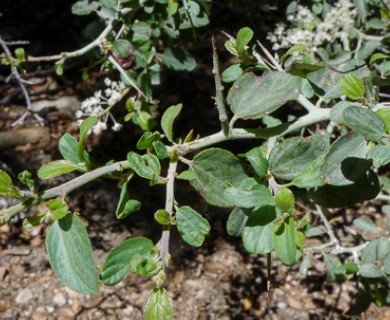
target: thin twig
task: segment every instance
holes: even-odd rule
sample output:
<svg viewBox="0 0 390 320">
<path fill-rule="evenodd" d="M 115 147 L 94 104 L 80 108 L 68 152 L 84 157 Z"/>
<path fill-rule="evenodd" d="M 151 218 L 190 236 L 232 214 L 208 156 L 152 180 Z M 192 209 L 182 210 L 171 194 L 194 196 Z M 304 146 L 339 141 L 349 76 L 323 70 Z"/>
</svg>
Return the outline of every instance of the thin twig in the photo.
<svg viewBox="0 0 390 320">
<path fill-rule="evenodd" d="M 326 232 L 328 235 L 330 239 L 330 242 L 332 242 L 337 245 L 339 244 L 339 240 L 338 239 L 335 235 L 333 231 L 332 227 L 329 221 L 323 212 L 322 208 L 320 206 L 316 205 L 316 213 L 320 218 L 325 227 Z"/>
<path fill-rule="evenodd" d="M 33 112 L 32 107 L 31 100 L 29 94 L 27 90 L 24 82 L 16 66 L 12 64 L 11 65 L 11 76 L 9 77 L 14 77 L 18 84 L 24 96 L 26 102 L 27 110 L 17 121 L 12 124 L 12 126 L 16 126 L 23 123 L 25 119 L 28 115 L 33 114 L 33 115 L 38 122 L 42 125 L 44 124 L 44 119 L 42 118 L 37 114 Z M 14 59 L 6 43 L 2 38 L 0 35 L 0 45 L 4 51 L 5 53 L 10 59 Z"/>
<path fill-rule="evenodd" d="M 285 72 L 284 71 L 282 67 L 279 63 L 266 48 L 262 45 L 260 41 L 257 40 L 257 42 L 261 49 L 268 58 L 272 63 L 275 68 L 279 71 Z"/>
<path fill-rule="evenodd" d="M 173 214 L 174 200 L 174 184 L 177 166 L 178 162 L 176 161 L 171 161 L 169 165 L 167 177 L 168 181 L 166 185 L 166 198 L 165 209 L 169 214 L 171 218 Z M 163 230 L 162 235 L 160 242 L 161 249 L 160 250 L 160 258 L 163 265 L 164 270 L 168 263 L 167 258 L 169 254 L 169 249 L 170 229 L 170 225 L 165 225 Z"/>
<path fill-rule="evenodd" d="M 229 126 L 227 114 L 225 105 L 224 101 L 223 90 L 224 89 L 221 80 L 219 65 L 219 60 L 214 36 L 212 36 L 213 61 L 213 71 L 215 83 L 216 93 L 216 103 L 219 115 L 219 120 L 221 123 L 221 127 L 223 132 L 226 136 L 229 135 Z"/>
<path fill-rule="evenodd" d="M 114 57 L 110 55 L 108 58 L 108 59 L 111 63 L 121 74 L 128 83 L 142 96 L 148 101 L 150 100 L 146 95 L 136 84 L 128 75 L 126 72 L 115 59 Z"/>
<path fill-rule="evenodd" d="M 92 49 L 96 47 L 101 45 L 102 40 L 111 32 L 113 28 L 112 23 L 109 23 L 99 36 L 93 41 L 84 47 L 75 51 L 69 52 L 64 52 L 60 54 L 48 56 L 43 56 L 37 57 L 29 56 L 27 57 L 27 61 L 31 62 L 48 61 L 54 61 L 69 58 L 77 57 L 81 56 Z"/>
</svg>

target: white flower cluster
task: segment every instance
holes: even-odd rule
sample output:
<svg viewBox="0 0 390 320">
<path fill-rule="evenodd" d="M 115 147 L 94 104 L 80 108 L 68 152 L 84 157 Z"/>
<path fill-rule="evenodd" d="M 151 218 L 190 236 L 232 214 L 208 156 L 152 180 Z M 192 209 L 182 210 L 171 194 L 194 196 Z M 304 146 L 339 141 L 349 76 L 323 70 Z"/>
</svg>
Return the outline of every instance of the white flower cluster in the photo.
<svg viewBox="0 0 390 320">
<path fill-rule="evenodd" d="M 88 98 L 81 103 L 80 110 L 76 112 L 76 116 L 79 120 L 77 121 L 79 126 L 85 117 L 94 116 L 98 117 L 99 121 L 92 129 L 92 133 L 97 134 L 101 134 L 102 131 L 107 129 L 107 121 L 109 117 L 113 122 L 112 130 L 119 131 L 122 127 L 122 125 L 115 121 L 114 117 L 109 113 L 111 112 L 106 112 L 105 108 L 109 107 L 114 105 L 120 101 L 123 95 L 125 89 L 125 85 L 119 81 L 117 82 L 107 78 L 103 81 L 107 87 L 104 91 L 104 95 L 101 90 L 95 92 L 94 96 Z"/>
<path fill-rule="evenodd" d="M 346 39 L 349 31 L 353 26 L 357 12 L 350 0 L 339 0 L 329 11 L 326 15 L 323 21 L 319 20 L 307 7 L 299 5 L 295 13 L 287 16 L 287 20 L 291 23 L 291 28 L 287 28 L 285 24 L 277 24 L 276 28 L 273 33 L 269 33 L 267 38 L 273 43 L 273 50 L 277 50 L 283 48 L 288 48 L 297 44 L 306 44 L 308 48 L 314 51 L 319 47 L 328 42 L 333 42 L 339 39 L 342 41 Z"/>
</svg>

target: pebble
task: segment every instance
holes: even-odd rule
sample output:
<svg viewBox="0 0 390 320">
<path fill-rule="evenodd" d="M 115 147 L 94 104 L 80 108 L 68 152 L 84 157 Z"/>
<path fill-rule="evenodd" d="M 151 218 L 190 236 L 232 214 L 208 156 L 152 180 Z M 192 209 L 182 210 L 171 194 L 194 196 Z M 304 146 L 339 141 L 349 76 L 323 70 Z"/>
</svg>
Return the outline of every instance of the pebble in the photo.
<svg viewBox="0 0 390 320">
<path fill-rule="evenodd" d="M 300 301 L 297 299 L 291 296 L 288 296 L 287 298 L 287 302 L 289 306 L 297 310 L 301 310 L 302 309 L 302 305 Z"/>
<path fill-rule="evenodd" d="M 30 289 L 26 288 L 24 289 L 22 289 L 18 294 L 15 299 L 15 302 L 18 304 L 25 304 L 30 301 L 33 297 L 33 295 Z"/>
<path fill-rule="evenodd" d="M 53 303 L 58 306 L 62 306 L 66 304 L 66 298 L 62 293 L 58 292 L 59 293 L 56 293 L 53 299 Z"/>
</svg>

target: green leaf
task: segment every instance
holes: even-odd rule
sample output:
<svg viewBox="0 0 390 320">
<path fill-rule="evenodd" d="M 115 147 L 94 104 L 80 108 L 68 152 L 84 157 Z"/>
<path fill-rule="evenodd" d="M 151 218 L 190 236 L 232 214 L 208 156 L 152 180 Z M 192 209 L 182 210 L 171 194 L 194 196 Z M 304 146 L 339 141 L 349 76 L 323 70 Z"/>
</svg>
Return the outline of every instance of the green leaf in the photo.
<svg viewBox="0 0 390 320">
<path fill-rule="evenodd" d="M 205 199 L 209 203 L 216 206 L 225 207 L 229 207 L 233 205 L 224 196 L 224 189 L 230 186 L 233 187 L 239 187 L 242 180 L 248 177 L 238 158 L 228 151 L 218 148 L 211 148 L 201 152 L 194 157 L 192 169 L 196 177 L 191 182 L 193 186 Z"/>
<path fill-rule="evenodd" d="M 167 12 L 169 15 L 173 15 L 177 12 L 178 8 L 178 3 L 174 0 L 167 0 L 167 4 L 168 4 L 167 8 Z"/>
<path fill-rule="evenodd" d="M 116 211 L 116 215 L 117 219 L 123 219 L 129 215 L 141 209 L 141 203 L 140 201 L 131 199 L 129 195 L 127 190 L 128 188 L 128 181 L 125 181 L 122 186 L 121 192 L 119 200 Z"/>
<path fill-rule="evenodd" d="M 19 191 L 13 184 L 11 179 L 8 174 L 4 171 L 0 170 L 0 195 L 7 197 L 20 197 L 21 195 Z"/>
<path fill-rule="evenodd" d="M 389 59 L 390 57 L 390 56 L 382 53 L 376 53 L 371 56 L 369 61 L 369 65 L 372 66 L 372 64 L 378 61 L 378 60 Z"/>
<path fill-rule="evenodd" d="M 383 121 L 385 124 L 385 130 L 388 134 L 390 131 L 390 109 L 379 109 L 376 113 Z"/>
<path fill-rule="evenodd" d="M 63 62 L 61 61 L 62 62 L 57 62 L 55 65 L 55 71 L 58 76 L 62 76 L 63 74 Z"/>
<path fill-rule="evenodd" d="M 285 140 L 277 144 L 272 150 L 269 157 L 270 169 L 271 173 L 277 177 L 286 180 L 292 180 L 301 174 L 314 161 L 320 156 L 322 156 L 328 152 L 329 148 L 329 136 L 325 135 L 315 135 L 305 139 L 298 137 L 293 137 Z"/>
<path fill-rule="evenodd" d="M 361 135 L 368 140 L 379 141 L 382 137 L 385 131 L 385 125 L 382 119 L 374 112 L 366 108 L 355 106 L 351 106 L 344 110 L 343 114 L 343 118 L 346 124 L 352 129 Z"/>
<path fill-rule="evenodd" d="M 190 181 L 196 178 L 196 176 L 193 171 L 189 170 L 186 170 L 182 172 L 177 176 L 177 179 L 187 180 Z"/>
<path fill-rule="evenodd" d="M 236 42 L 234 38 L 232 38 L 228 39 L 225 43 L 225 47 L 229 53 L 230 52 L 232 55 L 237 56 L 238 56 L 238 53 L 236 49 Z"/>
<path fill-rule="evenodd" d="M 168 108 L 164 113 L 161 120 L 161 125 L 164 132 L 167 138 L 171 141 L 172 141 L 173 137 L 173 124 L 175 120 L 179 114 L 182 108 L 182 104 L 177 104 L 179 105 L 173 105 Z"/>
<path fill-rule="evenodd" d="M 380 11 L 381 17 L 383 17 L 385 19 L 390 20 L 390 10 L 387 8 L 381 8 Z"/>
<path fill-rule="evenodd" d="M 35 183 L 34 179 L 32 174 L 26 170 L 24 170 L 18 174 L 18 178 L 21 182 L 22 183 L 27 186 L 31 189 L 34 187 Z"/>
<path fill-rule="evenodd" d="M 140 45 L 145 44 L 143 43 L 148 43 L 152 34 L 152 30 L 150 25 L 146 22 L 140 21 L 141 22 L 136 22 L 132 25 L 131 30 L 133 35 L 132 39 L 132 43 L 134 43 Z"/>
<path fill-rule="evenodd" d="M 196 66 L 196 62 L 193 56 L 187 51 L 183 49 L 176 47 L 170 47 L 165 49 L 162 58 L 163 63 L 169 68 L 178 71 L 192 71 Z"/>
<path fill-rule="evenodd" d="M 153 132 L 147 131 L 146 130 L 137 143 L 137 149 L 142 150 L 144 150 L 150 147 L 153 143 L 154 142 L 159 141 L 161 137 L 159 133 L 157 132 L 151 133 Z"/>
<path fill-rule="evenodd" d="M 133 256 L 132 256 L 130 264 L 130 269 L 132 273 L 136 273 L 145 276 L 151 276 L 156 272 L 157 266 L 157 265 L 149 253 L 143 255 L 137 254 Z"/>
<path fill-rule="evenodd" d="M 352 74 L 348 74 L 346 75 L 341 77 L 339 81 L 342 90 L 346 97 L 347 97 L 353 100 L 357 100 L 363 98 L 365 94 L 365 87 L 362 81 L 356 76 Z"/>
<path fill-rule="evenodd" d="M 340 123 L 344 122 L 344 119 L 343 114 L 345 110 L 351 106 L 360 106 L 358 103 L 354 102 L 344 101 L 340 101 L 333 106 L 330 113 L 330 120 L 336 122 L 336 123 Z"/>
<path fill-rule="evenodd" d="M 155 179 L 160 176 L 161 167 L 159 161 L 157 157 L 151 154 L 146 154 L 142 156 L 134 152 L 128 152 L 127 159 L 130 164 L 131 168 L 141 177 L 148 179 Z"/>
<path fill-rule="evenodd" d="M 49 209 L 51 218 L 54 220 L 58 220 L 63 218 L 68 212 L 68 207 L 66 203 L 60 200 L 52 199 L 54 200 L 50 200 L 45 203 L 46 207 Z"/>
<path fill-rule="evenodd" d="M 283 213 L 283 212 L 287 212 L 295 207 L 295 202 L 294 195 L 291 190 L 285 187 L 281 187 L 275 196 L 275 203 L 277 208 Z"/>
<path fill-rule="evenodd" d="M 340 79 L 347 74 L 352 74 L 361 79 L 368 77 L 369 71 L 364 61 L 357 59 L 353 59 L 344 63 L 337 65 L 332 66 L 328 65 L 316 71 L 309 73 L 307 77 L 316 93 L 320 95 L 324 99 L 333 99 L 341 97 L 344 94 L 339 83 Z"/>
<path fill-rule="evenodd" d="M 155 217 L 156 221 L 162 225 L 170 225 L 171 223 L 171 217 L 169 213 L 165 210 L 161 209 L 155 213 Z"/>
<path fill-rule="evenodd" d="M 116 9 L 118 4 L 118 0 L 99 0 L 102 6 L 110 9 Z"/>
<path fill-rule="evenodd" d="M 297 44 L 293 46 L 281 57 L 280 62 L 282 65 L 286 59 L 291 55 L 294 53 L 299 52 L 303 52 L 307 50 L 307 46 L 304 44 Z"/>
<path fill-rule="evenodd" d="M 149 292 L 143 307 L 143 315 L 145 320 L 172 320 L 175 312 L 172 301 L 167 292 L 164 288 L 155 288 Z"/>
<path fill-rule="evenodd" d="M 372 234 L 378 234 L 378 230 L 376 225 L 371 221 L 363 218 L 358 218 L 353 221 L 353 225 L 363 230 Z"/>
<path fill-rule="evenodd" d="M 299 272 L 305 277 L 308 276 L 308 271 L 312 266 L 311 258 L 310 255 L 305 255 L 301 263 L 299 268 Z"/>
<path fill-rule="evenodd" d="M 390 245 L 389 238 L 387 238 L 383 236 L 380 236 L 378 240 L 378 247 L 377 249 L 378 259 L 382 260 L 386 258 L 390 253 Z"/>
<path fill-rule="evenodd" d="M 364 264 L 362 265 L 361 265 L 359 270 L 360 274 L 362 277 L 370 279 L 385 278 L 385 274 L 383 272 L 377 265 L 373 264 Z"/>
<path fill-rule="evenodd" d="M 294 221 L 293 217 L 289 216 L 290 217 L 286 218 L 282 224 L 275 223 L 273 227 L 273 243 L 276 253 L 282 262 L 287 265 L 291 265 L 296 262 L 297 258 L 295 231 Z"/>
<path fill-rule="evenodd" d="M 315 190 L 310 190 L 308 195 L 310 200 L 321 206 L 329 208 L 344 207 L 352 205 L 366 200 L 370 200 L 376 197 L 380 191 L 380 185 L 378 177 L 374 172 L 368 171 L 360 180 L 350 185 L 336 186 L 326 185 Z"/>
<path fill-rule="evenodd" d="M 243 69 L 242 69 L 240 64 L 238 63 L 239 64 L 234 64 L 230 66 L 222 72 L 221 77 L 222 75 L 222 79 L 225 83 L 229 83 L 233 82 L 239 78 L 243 73 Z"/>
<path fill-rule="evenodd" d="M 129 58 L 132 53 L 133 49 L 133 47 L 130 43 L 130 42 L 124 39 L 118 39 L 113 42 L 111 49 L 113 53 L 117 56 L 121 57 L 121 58 L 125 59 Z"/>
<path fill-rule="evenodd" d="M 277 214 L 274 206 L 264 206 L 251 212 L 248 219 L 242 232 L 242 239 L 245 250 L 251 253 L 257 253 L 261 254 L 268 253 L 272 252 L 274 247 L 273 242 L 273 226 L 272 222 L 276 219 Z"/>
<path fill-rule="evenodd" d="M 176 213 L 176 217 L 177 227 L 182 237 L 185 242 L 192 246 L 199 247 L 203 244 L 205 237 L 210 231 L 210 226 L 207 220 L 203 218 L 200 214 L 187 205 L 182 207 L 178 207 Z"/>
<path fill-rule="evenodd" d="M 266 186 L 260 184 L 256 184 L 256 185 L 250 188 L 236 187 L 227 187 L 224 192 L 224 196 L 227 202 L 229 202 L 236 206 L 243 208 L 261 207 L 263 206 L 274 205 L 274 200 L 270 191 Z"/>
<path fill-rule="evenodd" d="M 325 154 L 318 157 L 307 166 L 307 168 L 303 170 L 300 174 L 293 179 L 291 183 L 295 186 L 299 188 L 314 188 L 323 186 L 325 184 L 321 177 L 321 167 L 324 162 Z"/>
<path fill-rule="evenodd" d="M 330 276 L 333 281 L 337 280 L 337 278 L 338 274 L 336 272 L 338 268 L 342 267 L 342 265 L 338 257 L 329 255 L 328 254 L 324 254 L 324 262 Z"/>
<path fill-rule="evenodd" d="M 70 161 L 66 160 L 56 160 L 43 165 L 38 171 L 38 177 L 43 180 L 55 177 L 78 170 L 83 170 L 83 168 L 76 164 Z"/>
<path fill-rule="evenodd" d="M 236 49 L 239 55 L 240 56 L 242 56 L 244 54 L 245 50 L 245 48 L 253 37 L 253 32 L 250 28 L 246 27 L 241 29 L 240 29 L 237 35 L 236 40 Z"/>
<path fill-rule="evenodd" d="M 147 238 L 141 237 L 134 237 L 124 241 L 118 246 L 111 250 L 107 256 L 102 267 L 101 274 L 102 281 L 107 285 L 114 285 L 120 282 L 127 276 L 130 271 L 132 257 L 138 254 L 143 255 L 149 253 L 153 248 L 153 242 Z"/>
<path fill-rule="evenodd" d="M 97 124 L 98 120 L 99 119 L 95 116 L 91 116 L 83 121 L 80 125 L 80 138 L 78 146 L 78 156 L 81 161 L 86 161 L 86 159 L 84 159 L 84 143 L 89 130 L 95 125 Z"/>
<path fill-rule="evenodd" d="M 78 155 L 78 142 L 73 136 L 68 133 L 66 133 L 60 138 L 59 143 L 59 150 L 64 159 L 72 162 L 77 163 L 76 164 L 81 162 Z M 83 158 L 86 160 L 87 163 L 91 163 L 91 160 L 89 155 L 85 150 Z"/>
<path fill-rule="evenodd" d="M 241 236 L 243 230 L 245 226 L 248 219 L 248 214 L 249 214 L 251 210 L 246 209 L 238 207 L 234 207 L 234 208 L 230 214 L 227 223 L 227 231 L 229 235 L 234 236 Z"/>
<path fill-rule="evenodd" d="M 89 0 L 83 0 L 75 3 L 72 7 L 72 13 L 75 15 L 85 15 L 89 14 L 93 11 L 95 11 L 99 8 L 99 4 L 97 1 L 89 2 Z"/>
<path fill-rule="evenodd" d="M 156 154 L 158 158 L 159 159 L 161 160 L 167 158 L 168 156 L 168 151 L 166 146 L 160 141 L 154 141 L 152 144 Z"/>
<path fill-rule="evenodd" d="M 82 294 L 93 294 L 97 292 L 99 288 L 99 275 L 97 266 L 93 258 L 91 246 L 85 227 L 76 214 L 70 213 L 60 220 L 56 220 L 50 227 L 46 239 L 46 245 L 49 257 L 50 263 L 54 271 L 61 281 L 68 287 Z"/>
<path fill-rule="evenodd" d="M 362 253 L 361 258 L 363 264 L 375 264 L 378 258 L 378 240 L 373 240 L 368 243 L 368 245 L 363 249 Z"/>
<path fill-rule="evenodd" d="M 378 168 L 387 165 L 390 161 L 390 145 L 376 145 L 370 149 L 367 155 L 367 159 L 372 159 L 373 161 L 374 166 Z"/>
<path fill-rule="evenodd" d="M 351 131 L 334 142 L 325 158 L 325 161 L 321 169 L 322 179 L 328 184 L 336 186 L 344 186 L 359 181 L 370 167 L 370 161 L 366 160 L 366 149 L 367 143 L 363 136 Z"/>
<path fill-rule="evenodd" d="M 294 61 L 288 69 L 288 72 L 293 75 L 298 77 L 305 78 L 306 78 L 309 73 L 322 69 L 325 65 L 322 63 L 310 63 L 302 61 Z"/>
<path fill-rule="evenodd" d="M 28 231 L 28 232 L 32 231 L 32 230 L 43 222 L 46 216 L 46 213 L 40 213 L 40 214 L 33 216 L 28 217 L 24 219 L 22 225 L 24 230 Z"/>
<path fill-rule="evenodd" d="M 268 169 L 269 165 L 268 161 L 264 155 L 262 150 L 260 147 L 256 147 L 245 153 L 245 156 L 250 163 L 255 172 L 258 176 L 260 178 L 264 178 L 266 177 L 268 173 Z"/>
<path fill-rule="evenodd" d="M 208 25 L 209 23 L 209 19 L 206 13 L 203 9 L 202 11 L 200 5 L 195 1 L 191 0 L 187 1 L 187 8 L 183 7 L 179 9 L 179 11 L 181 15 L 181 23 L 179 27 L 182 30 L 192 28 L 197 28 Z M 198 0 L 198 2 L 203 2 L 203 0 Z"/>
<path fill-rule="evenodd" d="M 258 119 L 274 111 L 288 101 L 295 100 L 298 98 L 299 92 L 300 79 L 283 72 L 274 71 L 270 72 L 266 72 L 261 78 L 252 73 L 247 73 L 241 76 L 232 86 L 229 92 L 227 100 L 230 105 L 236 119 Z"/>
</svg>

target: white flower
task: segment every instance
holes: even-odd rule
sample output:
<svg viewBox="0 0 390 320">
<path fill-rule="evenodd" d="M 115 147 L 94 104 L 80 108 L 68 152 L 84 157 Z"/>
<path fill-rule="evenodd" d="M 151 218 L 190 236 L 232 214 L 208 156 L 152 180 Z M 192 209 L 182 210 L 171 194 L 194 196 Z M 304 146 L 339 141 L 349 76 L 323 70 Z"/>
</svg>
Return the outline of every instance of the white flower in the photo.
<svg viewBox="0 0 390 320">
<path fill-rule="evenodd" d="M 314 51 L 321 46 L 328 42 L 332 43 L 338 40 L 344 41 L 347 38 L 349 30 L 353 27 L 357 12 L 350 0 L 338 0 L 326 15 L 323 21 L 318 22 L 312 12 L 306 7 L 299 5 L 295 13 L 288 15 L 287 19 L 291 24 L 291 28 L 287 29 L 284 24 L 278 24 L 273 33 L 269 33 L 267 39 L 273 43 L 273 50 L 277 50 L 281 48 L 288 48 L 296 44 L 302 43 L 308 45 L 306 46 Z"/>
</svg>

